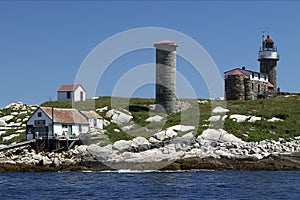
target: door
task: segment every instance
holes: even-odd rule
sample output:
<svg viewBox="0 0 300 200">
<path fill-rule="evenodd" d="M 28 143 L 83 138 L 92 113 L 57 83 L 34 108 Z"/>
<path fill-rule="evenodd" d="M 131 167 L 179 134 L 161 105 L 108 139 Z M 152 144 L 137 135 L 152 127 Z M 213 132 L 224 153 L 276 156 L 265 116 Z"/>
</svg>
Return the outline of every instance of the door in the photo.
<svg viewBox="0 0 300 200">
<path fill-rule="evenodd" d="M 80 95 L 80 101 L 83 101 L 83 92 L 81 90 Z"/>
<path fill-rule="evenodd" d="M 72 125 L 68 125 L 68 135 L 71 136 L 72 134 Z"/>
</svg>

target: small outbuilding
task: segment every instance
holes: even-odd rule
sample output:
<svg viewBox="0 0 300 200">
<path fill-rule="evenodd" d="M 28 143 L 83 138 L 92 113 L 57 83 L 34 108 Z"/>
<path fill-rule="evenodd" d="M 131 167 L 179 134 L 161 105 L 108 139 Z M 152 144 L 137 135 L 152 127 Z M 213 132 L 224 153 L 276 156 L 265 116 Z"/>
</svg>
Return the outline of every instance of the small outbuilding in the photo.
<svg viewBox="0 0 300 200">
<path fill-rule="evenodd" d="M 94 111 L 92 110 L 88 111 L 80 111 L 86 118 L 89 122 L 89 126 L 92 128 L 96 128 L 103 129 L 103 118 L 98 114 Z"/>
<path fill-rule="evenodd" d="M 75 101 L 85 101 L 86 99 L 86 92 L 84 88 L 79 84 L 75 84 L 71 85 L 65 85 L 61 86 L 57 92 L 57 100 L 58 102 Z"/>
</svg>

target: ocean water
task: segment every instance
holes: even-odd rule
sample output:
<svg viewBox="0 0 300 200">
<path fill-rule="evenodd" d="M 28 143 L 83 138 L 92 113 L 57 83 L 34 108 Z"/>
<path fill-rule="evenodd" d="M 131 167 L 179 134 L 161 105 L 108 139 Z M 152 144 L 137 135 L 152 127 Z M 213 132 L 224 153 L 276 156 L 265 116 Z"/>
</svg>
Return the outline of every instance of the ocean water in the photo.
<svg viewBox="0 0 300 200">
<path fill-rule="evenodd" d="M 252 199 L 300 199 L 300 172 L 283 172 L 261 171 L 199 171 L 177 172 L 139 172 L 120 171 L 116 172 L 75 172 L 53 173 L 4 173 L 0 174 L 0 199 Z"/>
</svg>

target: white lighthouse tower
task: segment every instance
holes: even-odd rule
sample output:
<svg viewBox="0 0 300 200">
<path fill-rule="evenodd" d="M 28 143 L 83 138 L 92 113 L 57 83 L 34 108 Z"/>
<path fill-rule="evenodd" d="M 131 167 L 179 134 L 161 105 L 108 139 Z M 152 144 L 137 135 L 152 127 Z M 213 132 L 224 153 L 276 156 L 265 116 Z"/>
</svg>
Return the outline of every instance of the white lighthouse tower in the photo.
<svg viewBox="0 0 300 200">
<path fill-rule="evenodd" d="M 274 92 L 276 92 L 277 86 L 277 61 L 281 60 L 280 59 L 279 56 L 277 52 L 277 48 L 274 44 L 274 42 L 270 37 L 268 34 L 266 40 L 264 37 L 264 32 L 262 35 L 262 45 L 258 54 L 258 60 L 260 63 L 260 73 L 263 73 L 268 74 L 269 80 L 269 82 L 273 85 L 275 90 Z"/>
</svg>

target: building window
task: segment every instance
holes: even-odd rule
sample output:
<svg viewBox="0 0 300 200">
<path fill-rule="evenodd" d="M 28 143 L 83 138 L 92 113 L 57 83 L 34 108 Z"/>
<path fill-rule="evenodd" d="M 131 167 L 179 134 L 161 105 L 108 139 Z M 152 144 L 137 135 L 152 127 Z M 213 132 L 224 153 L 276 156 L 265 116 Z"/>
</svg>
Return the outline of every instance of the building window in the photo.
<svg viewBox="0 0 300 200">
<path fill-rule="evenodd" d="M 42 117 L 42 112 L 39 112 L 37 113 L 38 117 Z"/>
<path fill-rule="evenodd" d="M 97 127 L 97 119 L 94 119 L 94 127 Z"/>
<path fill-rule="evenodd" d="M 254 78 L 254 73 L 252 73 L 252 78 Z"/>
<path fill-rule="evenodd" d="M 45 120 L 34 120 L 34 126 L 37 127 L 45 127 Z"/>
<path fill-rule="evenodd" d="M 260 93 L 260 85 L 258 83 L 258 93 Z"/>
<path fill-rule="evenodd" d="M 254 83 L 252 83 L 252 91 L 254 88 Z"/>
<path fill-rule="evenodd" d="M 82 125 L 79 125 L 79 133 L 82 133 Z"/>
<path fill-rule="evenodd" d="M 67 99 L 70 99 L 71 97 L 71 92 L 67 92 Z"/>
<path fill-rule="evenodd" d="M 68 125 L 66 124 L 62 124 L 62 128 L 68 128 Z"/>
</svg>

